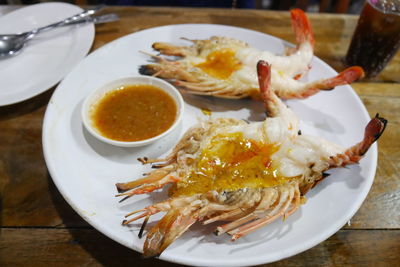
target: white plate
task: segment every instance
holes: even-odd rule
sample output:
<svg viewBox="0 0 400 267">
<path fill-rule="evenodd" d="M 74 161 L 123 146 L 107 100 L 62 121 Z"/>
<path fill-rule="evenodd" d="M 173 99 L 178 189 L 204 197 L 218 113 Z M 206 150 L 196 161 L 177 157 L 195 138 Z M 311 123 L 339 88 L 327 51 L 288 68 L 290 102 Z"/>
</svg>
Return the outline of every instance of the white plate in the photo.
<svg viewBox="0 0 400 267">
<path fill-rule="evenodd" d="M 120 226 L 124 215 L 166 197 L 165 192 L 154 192 L 148 195 L 135 196 L 122 203 L 118 203 L 114 184 L 139 177 L 151 168 L 136 161 L 137 156 L 160 157 L 173 147 L 181 135 L 201 117 L 205 117 L 198 106 L 211 108 L 214 116 L 222 116 L 256 120 L 264 119 L 264 110 L 262 104 L 251 100 L 226 100 L 196 96 L 185 96 L 185 112 L 182 125 L 167 138 L 146 147 L 128 149 L 112 147 L 96 140 L 84 130 L 80 115 L 82 101 L 89 92 L 115 78 L 137 74 L 138 66 L 149 62 L 149 57 L 137 51 L 151 51 L 152 42 L 159 41 L 185 43 L 180 37 L 200 39 L 216 35 L 230 36 L 246 41 L 256 47 L 276 52 L 283 52 L 284 41 L 265 34 L 240 28 L 219 25 L 187 24 L 160 27 L 138 32 L 113 41 L 88 56 L 58 86 L 49 104 L 45 117 L 43 129 L 43 143 L 46 162 L 52 178 L 65 199 L 80 215 L 98 230 L 123 245 L 141 252 L 143 240 L 137 237 L 141 222 L 130 227 Z M 184 264 L 203 266 L 232 266 L 255 265 L 280 260 L 311 248 L 329 237 L 344 225 L 357 211 L 370 189 L 376 170 L 377 148 L 374 144 L 359 165 L 331 171 L 332 175 L 309 193 L 307 203 L 285 221 L 280 220 L 232 243 L 227 235 L 215 237 L 212 233 L 215 225 L 206 228 L 196 224 L 161 254 L 160 259 Z M 365 108 L 350 86 L 341 86 L 332 91 L 320 93 L 305 100 L 295 100 L 287 102 L 302 119 L 302 132 L 319 135 L 344 146 L 353 145 L 362 139 L 365 126 L 370 119 Z M 314 57 L 311 70 L 305 79 L 311 80 L 332 76 L 337 73 L 321 60 Z M 160 217 L 155 215 L 153 221 Z"/>
<path fill-rule="evenodd" d="M 27 44 L 18 56 L 0 60 L 0 106 L 16 103 L 28 99 L 41 93 L 49 89 L 62 79 L 89 51 L 94 39 L 94 25 L 89 23 L 85 25 L 78 25 L 56 29 L 45 33 L 39 34 Z M 47 25 L 84 11 L 79 7 L 65 3 L 42 3 L 25 7 L 12 12 L 0 17 L 0 33 L 2 34 L 23 32 Z"/>
</svg>

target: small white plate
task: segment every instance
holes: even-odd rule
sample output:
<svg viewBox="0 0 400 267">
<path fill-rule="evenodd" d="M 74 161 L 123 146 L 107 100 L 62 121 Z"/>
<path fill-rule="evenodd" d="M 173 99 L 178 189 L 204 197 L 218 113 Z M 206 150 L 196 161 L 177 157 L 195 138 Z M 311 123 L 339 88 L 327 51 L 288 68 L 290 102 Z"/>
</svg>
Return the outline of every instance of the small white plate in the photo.
<svg viewBox="0 0 400 267">
<path fill-rule="evenodd" d="M 10 58 L 0 60 L 0 106 L 12 104 L 28 99 L 41 93 L 49 89 L 62 79 L 89 51 L 94 39 L 94 25 L 90 23 L 83 25 L 77 25 L 59 28 L 45 33 L 39 34 L 27 44 L 20 54 Z M 29 6 L 19 9 L 0 17 L 0 34 L 15 33 L 27 31 L 53 23 L 83 11 L 80 7 L 65 3 L 56 3 L 42 3 Z"/>
<path fill-rule="evenodd" d="M 88 133 L 83 126 L 80 112 L 83 100 L 90 92 L 91 88 L 96 88 L 113 79 L 126 76 L 137 75 L 139 65 L 149 63 L 150 57 L 138 51 L 152 52 L 151 46 L 155 41 L 169 42 L 181 45 L 189 44 L 179 38 L 204 39 L 216 35 L 228 36 L 245 41 L 257 48 L 279 53 L 284 51 L 285 42 L 269 35 L 236 27 L 204 24 L 187 24 L 158 27 L 131 34 L 105 45 L 88 56 L 64 79 L 55 91 L 46 111 L 43 128 L 43 146 L 45 158 L 51 176 L 59 190 L 68 202 L 81 216 L 102 233 L 122 244 L 138 251 L 142 250 L 144 240 L 137 237 L 141 222 L 128 227 L 121 226 L 125 214 L 166 198 L 165 191 L 135 196 L 122 203 L 116 197 L 115 183 L 130 181 L 151 170 L 151 166 L 143 166 L 135 159 L 139 157 L 162 157 L 175 145 L 186 130 L 205 116 L 199 107 L 211 109 L 213 117 L 229 117 L 257 121 L 265 119 L 263 103 L 250 100 L 228 100 L 206 97 L 184 95 L 185 107 L 181 126 L 165 138 L 148 146 L 137 148 L 118 148 L 99 141 Z M 194 225 L 161 254 L 160 259 L 188 265 L 205 266 L 250 266 L 276 261 L 304 251 L 323 241 L 340 229 L 356 212 L 367 195 L 375 175 L 377 155 L 377 147 L 375 143 L 358 165 L 330 170 L 331 175 L 307 194 L 308 201 L 299 210 L 284 221 L 279 220 L 232 243 L 227 235 L 216 236 L 211 233 L 217 225 L 203 226 L 199 224 Z M 350 86 L 341 86 L 329 92 L 322 92 L 304 100 L 294 100 L 286 102 L 301 119 L 301 129 L 304 134 L 318 135 L 346 147 L 356 144 L 363 138 L 364 129 L 370 118 L 361 101 Z M 311 70 L 305 78 L 309 80 L 331 77 L 338 73 L 321 60 L 314 57 Z M 152 217 L 150 224 L 160 218 L 158 214 Z"/>
</svg>

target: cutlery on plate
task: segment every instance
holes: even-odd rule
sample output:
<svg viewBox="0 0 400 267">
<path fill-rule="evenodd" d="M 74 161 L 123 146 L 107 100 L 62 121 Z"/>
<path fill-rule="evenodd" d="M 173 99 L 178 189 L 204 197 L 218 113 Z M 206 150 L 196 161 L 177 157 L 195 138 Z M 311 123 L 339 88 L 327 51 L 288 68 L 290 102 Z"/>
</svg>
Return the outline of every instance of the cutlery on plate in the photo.
<svg viewBox="0 0 400 267">
<path fill-rule="evenodd" d="M 68 25 L 77 23 L 78 21 L 83 20 L 89 16 L 92 15 L 105 6 L 101 5 L 90 9 L 85 10 L 82 12 L 73 16 L 67 18 L 61 21 L 42 27 L 27 32 L 16 34 L 6 34 L 0 35 L 0 59 L 9 57 L 18 54 L 23 48 L 28 41 L 38 34 L 55 28 Z"/>
<path fill-rule="evenodd" d="M 98 16 L 93 17 L 91 16 L 85 18 L 74 22 L 67 25 L 78 24 L 91 23 L 98 24 L 116 21 L 119 20 L 119 16 L 115 13 L 108 13 L 110 14 L 106 14 Z"/>
</svg>

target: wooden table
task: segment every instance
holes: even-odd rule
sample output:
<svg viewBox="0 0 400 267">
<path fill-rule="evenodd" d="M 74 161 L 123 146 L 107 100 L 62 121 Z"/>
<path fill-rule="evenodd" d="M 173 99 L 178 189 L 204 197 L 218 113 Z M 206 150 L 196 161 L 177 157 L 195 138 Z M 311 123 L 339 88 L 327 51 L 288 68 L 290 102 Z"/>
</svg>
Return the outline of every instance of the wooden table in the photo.
<svg viewBox="0 0 400 267">
<path fill-rule="evenodd" d="M 173 264 L 153 259 L 143 260 L 140 255 L 117 243 L 95 230 L 76 214 L 61 196 L 48 173 L 43 156 L 41 138 L 43 115 L 54 88 L 25 102 L 0 108 L 0 227 L 0 266 L 15 266 L 19 265 L 48 266 L 96 266 L 100 265 L 113 266 L 150 266 L 154 264 L 161 266 L 173 266 Z M 400 73 L 399 69 L 400 56 L 398 55 L 377 79 L 360 81 L 353 86 L 367 108 L 371 116 L 378 112 L 390 121 L 386 131 L 379 141 L 379 160 L 377 172 L 371 191 L 360 209 L 347 225 L 324 242 L 307 251 L 293 257 L 271 264 L 276 266 L 331 265 L 376 265 L 398 266 L 400 259 L 400 181 L 398 171 L 400 171 Z M 96 26 L 96 36 L 92 51 L 121 36 L 144 29 L 162 25 L 185 23 L 212 23 L 238 26 L 274 35 L 290 42 L 294 42 L 290 21 L 289 13 L 252 10 L 198 9 L 128 7 L 110 7 L 107 11 L 119 13 L 121 21 Z M 341 60 L 345 54 L 358 16 L 321 14 L 310 14 L 316 41 L 315 54 L 337 70 L 342 70 Z M 0 15 L 16 8 L 3 6 L 0 10 Z"/>
</svg>

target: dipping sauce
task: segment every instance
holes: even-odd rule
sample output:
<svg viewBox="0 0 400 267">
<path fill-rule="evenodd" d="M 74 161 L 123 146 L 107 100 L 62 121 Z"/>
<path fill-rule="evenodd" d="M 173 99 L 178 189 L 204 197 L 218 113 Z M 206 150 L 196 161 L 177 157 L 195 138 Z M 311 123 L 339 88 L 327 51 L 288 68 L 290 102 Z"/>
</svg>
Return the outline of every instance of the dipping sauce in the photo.
<svg viewBox="0 0 400 267">
<path fill-rule="evenodd" d="M 151 85 L 141 84 L 123 86 L 109 92 L 95 105 L 91 114 L 91 118 L 94 126 L 102 136 L 118 141 L 128 142 L 145 140 L 156 136 L 168 130 L 176 120 L 177 112 L 177 105 L 172 97 L 160 88 Z"/>
</svg>

